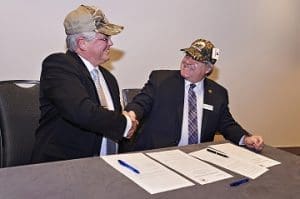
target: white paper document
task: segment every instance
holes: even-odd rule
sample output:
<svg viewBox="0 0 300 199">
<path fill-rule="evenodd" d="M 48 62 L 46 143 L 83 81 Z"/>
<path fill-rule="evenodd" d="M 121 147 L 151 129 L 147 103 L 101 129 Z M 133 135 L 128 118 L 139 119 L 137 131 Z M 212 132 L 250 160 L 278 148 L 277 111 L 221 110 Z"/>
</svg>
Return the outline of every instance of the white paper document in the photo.
<svg viewBox="0 0 300 199">
<path fill-rule="evenodd" d="M 157 160 L 165 165 L 186 176 L 196 182 L 197 182 L 202 185 L 205 184 L 214 182 L 232 177 L 233 176 L 229 174 L 198 159 L 196 159 L 183 152 L 179 150 L 168 150 L 170 151 L 154 152 L 148 153 L 146 154 Z"/>
<path fill-rule="evenodd" d="M 209 148 L 212 148 L 230 155 L 230 157 L 234 157 L 238 159 L 240 159 L 244 161 L 247 161 L 256 165 L 266 167 L 268 168 L 276 165 L 280 164 L 280 162 L 256 153 L 230 143 L 226 143 L 224 144 L 210 145 Z"/>
<path fill-rule="evenodd" d="M 253 179 L 254 179 L 266 172 L 268 169 L 264 167 L 253 164 L 246 161 L 241 160 L 234 157 L 231 157 L 230 154 L 226 154 L 225 156 L 219 153 L 215 153 L 209 152 L 206 147 L 206 149 L 201 150 L 190 153 L 190 155 L 191 155 L 202 160 L 207 161 L 214 164 L 222 167 L 232 171 Z"/>
<path fill-rule="evenodd" d="M 151 194 L 163 192 L 185 187 L 192 186 L 195 184 L 167 168 L 155 161 L 145 155 L 141 153 L 135 153 L 131 154 L 122 154 L 106 156 L 101 156 L 106 162 L 133 181 Z M 123 161 L 124 165 L 120 164 L 119 160 Z"/>
</svg>

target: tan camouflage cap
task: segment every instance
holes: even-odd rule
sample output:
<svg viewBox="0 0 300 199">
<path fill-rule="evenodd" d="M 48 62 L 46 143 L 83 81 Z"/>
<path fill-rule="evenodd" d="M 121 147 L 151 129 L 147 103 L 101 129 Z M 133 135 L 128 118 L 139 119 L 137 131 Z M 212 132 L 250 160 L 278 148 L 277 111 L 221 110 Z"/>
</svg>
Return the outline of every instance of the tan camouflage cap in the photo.
<svg viewBox="0 0 300 199">
<path fill-rule="evenodd" d="M 197 61 L 202 61 L 200 62 L 206 61 L 211 62 L 209 63 L 215 64 L 219 57 L 220 50 L 216 48 L 215 47 L 210 41 L 203 39 L 197 39 L 197 40 L 193 42 L 189 48 L 180 49 L 182 50 L 180 51 L 184 51 L 190 56 Z"/>
<path fill-rule="evenodd" d="M 67 35 L 71 35 L 86 32 L 92 32 L 92 31 L 101 33 L 107 35 L 115 35 L 119 33 L 123 30 L 123 27 L 121 26 L 109 23 L 104 14 L 100 9 L 93 6 L 90 6 L 80 5 L 77 9 L 70 12 L 66 17 L 64 21 L 64 23 L 65 31 Z"/>
</svg>

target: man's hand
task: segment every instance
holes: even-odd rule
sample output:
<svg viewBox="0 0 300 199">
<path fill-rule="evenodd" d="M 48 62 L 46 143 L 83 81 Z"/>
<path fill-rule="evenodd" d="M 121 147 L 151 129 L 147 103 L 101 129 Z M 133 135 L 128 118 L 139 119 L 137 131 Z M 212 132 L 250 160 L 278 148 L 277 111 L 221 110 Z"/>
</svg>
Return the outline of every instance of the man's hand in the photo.
<svg viewBox="0 0 300 199">
<path fill-rule="evenodd" d="M 250 135 L 252 136 L 245 136 L 244 141 L 245 145 L 249 148 L 254 149 L 257 151 L 261 151 L 262 150 L 264 146 L 264 142 L 262 137 L 260 136 L 254 135 Z"/>
<path fill-rule="evenodd" d="M 128 111 L 123 111 L 123 114 L 128 116 L 131 119 L 132 125 L 131 129 L 129 130 L 126 138 L 130 139 L 132 137 L 136 130 L 139 123 L 139 122 L 136 118 L 136 114 L 132 111 L 126 112 Z"/>
</svg>

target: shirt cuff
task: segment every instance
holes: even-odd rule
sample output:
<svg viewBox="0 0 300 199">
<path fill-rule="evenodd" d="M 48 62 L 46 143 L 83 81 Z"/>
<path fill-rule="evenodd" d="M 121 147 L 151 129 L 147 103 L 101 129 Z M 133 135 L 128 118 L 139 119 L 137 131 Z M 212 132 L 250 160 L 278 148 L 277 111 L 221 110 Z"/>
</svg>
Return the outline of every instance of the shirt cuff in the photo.
<svg viewBox="0 0 300 199">
<path fill-rule="evenodd" d="M 126 123 L 126 127 L 124 132 L 123 137 L 127 137 L 128 133 L 132 126 L 132 122 L 129 116 L 128 116 L 124 114 L 123 114 L 126 118 L 127 122 Z"/>
<path fill-rule="evenodd" d="M 245 136 L 246 135 L 242 136 L 239 142 L 239 145 L 243 145 L 241 146 L 245 145 L 244 140 Z"/>
</svg>

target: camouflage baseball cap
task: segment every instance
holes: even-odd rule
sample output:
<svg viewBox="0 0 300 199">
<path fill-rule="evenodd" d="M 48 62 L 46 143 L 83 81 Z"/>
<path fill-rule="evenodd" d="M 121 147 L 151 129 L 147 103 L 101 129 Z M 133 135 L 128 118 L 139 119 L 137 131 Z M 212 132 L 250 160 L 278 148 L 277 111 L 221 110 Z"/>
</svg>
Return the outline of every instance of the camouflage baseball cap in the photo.
<svg viewBox="0 0 300 199">
<path fill-rule="evenodd" d="M 193 42 L 189 48 L 180 49 L 182 50 L 180 51 L 184 51 L 195 60 L 203 62 L 203 61 L 207 61 L 213 64 L 215 64 L 219 57 L 220 50 L 216 48 L 215 47 L 210 41 L 203 39 L 197 39 L 197 40 Z"/>
<path fill-rule="evenodd" d="M 109 23 L 104 14 L 100 9 L 93 6 L 89 6 L 81 5 L 78 8 L 70 12 L 66 17 L 64 21 L 64 23 L 65 31 L 67 35 L 71 35 L 80 33 L 85 32 L 97 32 L 102 33 L 106 35 L 115 35 L 119 33 L 123 30 L 123 27 L 121 26 Z"/>
</svg>

